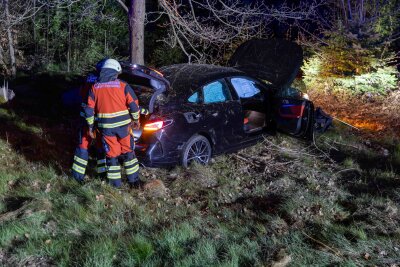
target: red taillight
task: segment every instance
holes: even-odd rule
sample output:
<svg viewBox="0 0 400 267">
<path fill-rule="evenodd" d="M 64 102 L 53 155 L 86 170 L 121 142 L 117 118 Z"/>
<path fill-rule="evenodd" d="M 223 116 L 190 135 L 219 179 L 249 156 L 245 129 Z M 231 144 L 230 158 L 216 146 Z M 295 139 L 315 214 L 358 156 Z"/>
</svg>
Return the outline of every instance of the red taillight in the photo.
<svg viewBox="0 0 400 267">
<path fill-rule="evenodd" d="M 164 126 L 164 121 L 156 121 L 154 122 L 153 122 L 145 124 L 144 129 L 144 131 L 156 131 L 162 129 Z"/>
</svg>

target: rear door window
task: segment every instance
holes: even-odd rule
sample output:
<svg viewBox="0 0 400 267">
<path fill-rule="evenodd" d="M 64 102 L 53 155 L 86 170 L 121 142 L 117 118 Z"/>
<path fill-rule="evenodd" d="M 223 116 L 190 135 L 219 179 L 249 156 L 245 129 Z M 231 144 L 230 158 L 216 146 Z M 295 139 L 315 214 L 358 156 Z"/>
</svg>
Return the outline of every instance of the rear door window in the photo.
<svg viewBox="0 0 400 267">
<path fill-rule="evenodd" d="M 255 97 L 261 93 L 261 91 L 259 87 L 255 81 L 242 77 L 234 77 L 236 78 L 231 78 L 231 83 L 235 90 L 239 98 L 251 98 Z"/>
<path fill-rule="evenodd" d="M 195 93 L 191 95 L 188 99 L 188 102 L 193 103 L 200 103 L 201 97 L 200 99 L 200 94 L 199 92 L 195 92 Z"/>
<path fill-rule="evenodd" d="M 232 98 L 229 89 L 226 83 L 222 80 L 219 80 L 208 84 L 203 87 L 203 95 L 204 103 L 207 104 L 225 102 L 233 99 Z"/>
</svg>

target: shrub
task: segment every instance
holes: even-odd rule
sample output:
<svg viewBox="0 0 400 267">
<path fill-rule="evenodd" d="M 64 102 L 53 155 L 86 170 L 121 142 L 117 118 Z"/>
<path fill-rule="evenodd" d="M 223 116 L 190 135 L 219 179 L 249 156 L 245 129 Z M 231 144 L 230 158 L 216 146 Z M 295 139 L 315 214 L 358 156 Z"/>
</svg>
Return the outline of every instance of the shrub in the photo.
<svg viewBox="0 0 400 267">
<path fill-rule="evenodd" d="M 395 66 L 390 66 L 384 62 L 380 61 L 371 64 L 370 71 L 360 74 L 354 74 L 338 76 L 333 74 L 329 75 L 323 72 L 323 67 L 324 63 L 321 56 L 315 55 L 306 60 L 302 68 L 303 74 L 303 79 L 308 89 L 312 88 L 317 90 L 326 89 L 335 92 L 341 92 L 359 95 L 362 94 L 385 95 L 392 90 L 396 89 L 397 85 L 397 78 L 398 72 Z"/>
</svg>

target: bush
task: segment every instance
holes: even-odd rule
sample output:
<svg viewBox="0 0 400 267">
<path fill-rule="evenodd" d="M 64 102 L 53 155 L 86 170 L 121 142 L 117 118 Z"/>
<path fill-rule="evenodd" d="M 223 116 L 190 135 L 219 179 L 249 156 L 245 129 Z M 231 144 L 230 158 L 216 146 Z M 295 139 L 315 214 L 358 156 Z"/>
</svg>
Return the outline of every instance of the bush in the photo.
<svg viewBox="0 0 400 267">
<path fill-rule="evenodd" d="M 302 68 L 303 74 L 303 79 L 308 89 L 310 88 L 320 90 L 322 89 L 334 92 L 341 92 L 359 95 L 363 94 L 384 95 L 397 88 L 397 78 L 398 72 L 395 66 L 390 66 L 382 62 L 371 64 L 370 71 L 365 73 L 348 75 L 337 76 L 333 74 L 329 75 L 323 72 L 323 66 L 324 64 L 320 56 L 315 55 L 306 60 Z"/>
</svg>

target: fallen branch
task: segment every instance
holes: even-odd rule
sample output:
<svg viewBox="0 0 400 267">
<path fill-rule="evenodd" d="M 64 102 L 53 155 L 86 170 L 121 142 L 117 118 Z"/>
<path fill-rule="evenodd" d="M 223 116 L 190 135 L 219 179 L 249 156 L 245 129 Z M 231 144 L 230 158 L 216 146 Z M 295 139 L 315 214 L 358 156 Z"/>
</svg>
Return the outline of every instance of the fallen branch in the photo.
<svg viewBox="0 0 400 267">
<path fill-rule="evenodd" d="M 360 172 L 358 169 L 354 168 L 347 168 L 349 169 L 344 169 L 339 171 L 334 174 L 335 175 L 336 175 L 343 172 L 352 171 L 357 171 L 359 174 Z"/>
<path fill-rule="evenodd" d="M 334 140 L 334 144 L 337 144 L 338 145 L 351 147 L 358 150 L 362 150 L 360 148 L 352 145 L 342 143 L 335 141 Z"/>
<path fill-rule="evenodd" d="M 313 137 L 312 135 L 313 143 L 314 147 L 326 157 L 324 158 L 327 158 L 332 164 L 336 164 L 335 160 L 333 160 L 330 156 L 330 155 L 325 152 L 320 148 L 318 146 L 316 143 L 315 132 L 313 132 Z"/>
<path fill-rule="evenodd" d="M 333 117 L 333 119 L 338 121 L 346 125 L 359 131 L 360 131 L 360 129 L 346 122 L 335 117 Z"/>
<path fill-rule="evenodd" d="M 304 235 L 311 240 L 316 243 L 324 247 L 335 254 L 335 256 L 342 257 L 342 253 L 338 250 L 331 247 L 327 245 L 321 241 L 318 240 L 310 236 L 303 231 L 302 232 L 303 236 Z"/>
<path fill-rule="evenodd" d="M 281 147 L 268 140 L 265 136 L 263 142 L 265 142 L 274 147 L 277 148 L 278 151 L 281 151 L 294 154 L 294 155 L 297 154 L 303 155 L 315 158 L 321 157 L 319 156 L 308 153 L 302 151 L 310 147 L 307 147 L 302 150 L 295 150 Z"/>
<path fill-rule="evenodd" d="M 250 158 L 245 158 L 245 157 L 239 154 L 234 154 L 233 156 L 240 160 L 244 161 L 248 163 L 257 167 L 261 167 L 261 165 L 258 161 L 257 163 L 258 160 L 252 158 L 248 159 Z"/>
</svg>

